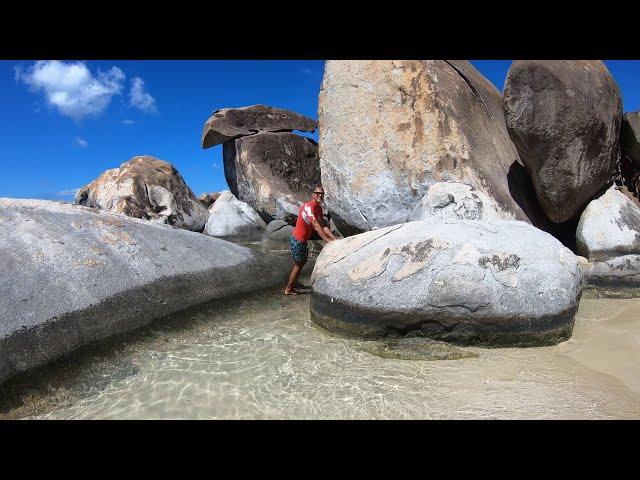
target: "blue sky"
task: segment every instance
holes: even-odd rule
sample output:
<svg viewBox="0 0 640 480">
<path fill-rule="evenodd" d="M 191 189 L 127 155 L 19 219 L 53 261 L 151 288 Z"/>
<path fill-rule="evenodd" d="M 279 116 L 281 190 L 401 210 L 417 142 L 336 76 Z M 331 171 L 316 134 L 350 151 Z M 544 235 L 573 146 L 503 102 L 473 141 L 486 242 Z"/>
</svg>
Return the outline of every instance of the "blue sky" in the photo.
<svg viewBox="0 0 640 480">
<path fill-rule="evenodd" d="M 62 62 L 0 61 L 0 156 L 2 167 L 0 178 L 0 197 L 38 198 L 72 201 L 72 191 L 90 182 L 107 169 L 116 167 L 136 155 L 151 155 L 174 164 L 196 195 L 227 188 L 223 173 L 221 145 L 204 151 L 200 147 L 202 127 L 214 109 L 243 106 L 260 103 L 289 109 L 317 119 L 317 101 L 323 70 L 324 61 L 139 61 L 123 60 L 78 62 L 67 60 Z M 640 61 L 605 61 L 621 89 L 625 111 L 640 110 Z M 501 90 L 511 61 L 474 61 L 474 65 Z M 317 133 L 308 135 L 317 140 Z"/>
</svg>

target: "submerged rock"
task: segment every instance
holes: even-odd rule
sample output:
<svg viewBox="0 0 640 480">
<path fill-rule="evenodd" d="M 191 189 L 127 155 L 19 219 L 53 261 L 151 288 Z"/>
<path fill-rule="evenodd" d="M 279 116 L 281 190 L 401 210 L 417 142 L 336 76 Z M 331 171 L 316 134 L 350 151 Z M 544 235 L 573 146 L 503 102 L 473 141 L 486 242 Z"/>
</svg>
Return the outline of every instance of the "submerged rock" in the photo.
<svg viewBox="0 0 640 480">
<path fill-rule="evenodd" d="M 238 200 L 230 191 L 224 191 L 212 206 L 209 211 L 209 216 L 203 233 L 210 236 L 221 238 L 231 241 L 253 242 L 262 240 L 267 225 L 255 211 L 247 204 Z"/>
<path fill-rule="evenodd" d="M 0 383 L 19 372 L 42 365 L 89 343 L 148 324 L 153 320 L 207 301 L 249 292 L 285 282 L 290 270 L 290 259 L 273 256 L 204 235 L 81 206 L 38 200 L 2 199 L 0 201 L 0 351 Z"/>
<path fill-rule="evenodd" d="M 390 339 L 382 341 L 377 341 L 367 342 L 361 348 L 362 350 L 382 358 L 405 360 L 421 360 L 425 361 L 444 360 L 453 360 L 478 357 L 476 353 L 456 347 L 448 343 L 425 338 L 414 337 L 410 338 Z"/>
<path fill-rule="evenodd" d="M 640 254 L 640 208 L 616 188 L 612 186 L 600 197 L 591 201 L 582 214 L 577 229 L 576 237 L 578 254 L 588 258 L 591 262 L 598 261 L 604 261 L 615 257 L 633 254 Z"/>
<path fill-rule="evenodd" d="M 326 190 L 326 203 L 337 228 L 342 234 L 349 235 L 421 218 L 417 208 L 432 185 L 438 182 L 457 182 L 469 185 L 482 194 L 478 199 L 491 198 L 492 202 L 485 209 L 495 209 L 501 218 L 528 221 L 528 217 L 512 196 L 512 168 L 520 159 L 506 129 L 501 96 L 494 86 L 467 61 L 411 61 L 407 60 L 371 61 L 334 61 L 326 61 L 319 101 L 319 151 L 322 182 Z"/>
<path fill-rule="evenodd" d="M 604 261 L 599 261 L 586 265 L 582 266 L 584 274 L 585 282 L 588 285 L 614 290 L 619 289 L 623 290 L 630 289 L 640 289 L 640 255 L 634 254 L 615 257 Z"/>
<path fill-rule="evenodd" d="M 551 236 L 523 222 L 509 221 L 484 222 L 466 220 L 447 222 L 417 221 L 376 230 L 329 243 L 320 254 L 312 275 L 313 291 L 310 306 L 312 319 L 325 328 L 351 335 L 370 338 L 413 332 L 431 338 L 465 344 L 494 345 L 528 345 L 557 343 L 570 337 L 581 291 L 582 273 L 573 253 Z"/>
<path fill-rule="evenodd" d="M 263 132 L 289 132 L 293 130 L 312 132 L 317 128 L 317 122 L 309 118 L 288 110 L 262 105 L 255 105 L 239 108 L 228 108 L 215 110 L 204 126 L 201 144 L 204 149 L 245 136 Z"/>
<path fill-rule="evenodd" d="M 291 133 L 263 133 L 225 143 L 223 149 L 225 176 L 231 191 L 238 199 L 251 205 L 267 223 L 277 219 L 283 220 L 292 225 L 295 223 L 300 205 L 310 199 L 312 190 L 320 183 L 320 173 L 317 143 L 310 139 Z"/>
<path fill-rule="evenodd" d="M 124 214 L 131 217 L 154 221 L 193 231 L 202 232 L 208 216 L 207 209 L 201 204 L 175 168 L 169 163 L 150 156 L 137 156 L 122 164 L 119 168 L 107 170 L 95 180 L 78 191 L 73 203 Z"/>
<path fill-rule="evenodd" d="M 528 172 L 531 176 L 538 200 L 547 217 L 558 224 L 573 218 L 597 192 L 613 179 L 619 154 L 619 137 L 622 114 L 622 103 L 619 88 L 603 62 L 582 60 L 517 60 L 512 63 L 505 82 L 503 103 L 508 131 Z"/>
</svg>

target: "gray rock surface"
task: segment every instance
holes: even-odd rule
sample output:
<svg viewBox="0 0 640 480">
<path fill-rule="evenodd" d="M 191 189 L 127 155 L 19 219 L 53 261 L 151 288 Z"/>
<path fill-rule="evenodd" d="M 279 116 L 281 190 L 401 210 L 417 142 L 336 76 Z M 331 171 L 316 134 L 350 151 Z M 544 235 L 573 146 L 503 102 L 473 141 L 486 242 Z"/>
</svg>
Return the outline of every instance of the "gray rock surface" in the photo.
<svg viewBox="0 0 640 480">
<path fill-rule="evenodd" d="M 405 60 L 383 61 L 327 61 L 319 98 L 319 149 L 322 183 L 326 190 L 326 201 L 333 220 L 342 234 L 348 235 L 413 220 L 416 207 L 433 184 L 439 182 L 458 182 L 470 185 L 494 200 L 502 218 L 528 221 L 528 217 L 512 196 L 511 169 L 520 160 L 506 129 L 500 92 L 467 61 L 413 61 Z"/>
<path fill-rule="evenodd" d="M 622 105 L 619 88 L 602 61 L 563 60 L 552 61 L 530 60 L 519 60 L 512 63 L 506 78 L 503 103 L 508 130 L 523 163 L 531 176 L 538 200 L 547 217 L 557 223 L 565 222 L 575 216 L 612 177 L 616 169 L 616 162 L 619 156 L 619 139 Z"/>
<path fill-rule="evenodd" d="M 585 284 L 597 287 L 616 290 L 629 289 L 640 290 L 640 255 L 635 254 L 631 254 L 613 258 L 605 261 L 592 263 L 582 266 L 584 274 Z"/>
<path fill-rule="evenodd" d="M 635 168 L 640 170 L 640 111 L 625 113 L 622 121 L 620 142 L 621 146 L 622 154 L 627 155 L 632 161 Z"/>
<path fill-rule="evenodd" d="M 294 226 L 300 205 L 310 199 L 312 190 L 320 181 L 320 173 L 317 143 L 310 139 L 291 133 L 263 133 L 224 143 L 223 150 L 225 176 L 231 191 L 238 199 L 251 205 L 267 223 L 275 219 L 282 219 Z"/>
<path fill-rule="evenodd" d="M 274 220 L 267 225 L 264 237 L 264 245 L 267 249 L 274 250 L 288 250 L 290 247 L 289 240 L 292 234 L 294 227 L 281 220 Z"/>
<path fill-rule="evenodd" d="M 288 110 L 262 105 L 254 105 L 240 108 L 228 108 L 215 110 L 205 124 L 202 136 L 202 148 L 207 148 L 242 137 L 262 132 L 279 132 L 296 130 L 309 132 L 313 132 L 317 127 L 317 121 Z"/>
<path fill-rule="evenodd" d="M 131 217 L 149 220 L 199 232 L 203 230 L 208 214 L 207 209 L 200 203 L 177 170 L 169 163 L 150 156 L 137 156 L 122 164 L 119 168 L 107 170 L 95 180 L 78 191 L 73 203 L 124 214 Z"/>
<path fill-rule="evenodd" d="M 42 365 L 91 342 L 140 327 L 156 319 L 203 302 L 253 291 L 286 281 L 290 268 L 290 259 L 265 254 L 197 233 L 80 206 L 40 200 L 23 200 L 2 198 L 0 206 L 0 383 L 17 373 Z"/>
<path fill-rule="evenodd" d="M 607 260 L 616 257 L 632 254 L 640 254 L 640 208 L 621 192 L 612 186 L 600 197 L 591 201 L 583 212 L 579 221 L 576 234 L 577 253 L 588 258 L 590 262 Z"/>
<path fill-rule="evenodd" d="M 502 220 L 500 209 L 491 197 L 469 185 L 457 182 L 438 182 L 431 185 L 417 206 L 412 218 L 416 220 L 426 220 L 431 218 L 444 220 L 448 219 L 469 220 Z"/>
<path fill-rule="evenodd" d="M 524 222 L 512 221 L 484 222 L 464 220 L 460 221 L 418 221 L 375 230 L 327 244 L 318 258 L 311 278 L 313 290 L 310 307 L 312 319 L 323 327 L 350 335 L 369 337 L 413 333 L 442 340 L 465 344 L 494 345 L 528 345 L 557 343 L 570 337 L 582 287 L 582 273 L 573 253 L 550 235 Z"/>
<path fill-rule="evenodd" d="M 253 242 L 262 240 L 267 225 L 253 209 L 247 204 L 238 200 L 230 191 L 223 191 L 219 197 L 209 210 L 209 215 L 203 234 L 224 239 L 230 241 L 249 242 Z"/>
</svg>

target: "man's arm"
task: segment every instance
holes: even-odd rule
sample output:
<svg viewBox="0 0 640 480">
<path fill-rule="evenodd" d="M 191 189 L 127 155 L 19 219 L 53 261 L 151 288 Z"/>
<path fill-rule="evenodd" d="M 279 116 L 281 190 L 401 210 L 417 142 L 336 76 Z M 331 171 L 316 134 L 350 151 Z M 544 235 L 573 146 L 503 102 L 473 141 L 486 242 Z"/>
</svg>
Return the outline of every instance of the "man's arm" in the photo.
<svg viewBox="0 0 640 480">
<path fill-rule="evenodd" d="M 311 223 L 313 227 L 321 238 L 328 242 L 335 240 L 335 237 L 331 233 L 327 227 L 323 227 L 317 219 L 313 219 L 312 218 Z"/>
</svg>

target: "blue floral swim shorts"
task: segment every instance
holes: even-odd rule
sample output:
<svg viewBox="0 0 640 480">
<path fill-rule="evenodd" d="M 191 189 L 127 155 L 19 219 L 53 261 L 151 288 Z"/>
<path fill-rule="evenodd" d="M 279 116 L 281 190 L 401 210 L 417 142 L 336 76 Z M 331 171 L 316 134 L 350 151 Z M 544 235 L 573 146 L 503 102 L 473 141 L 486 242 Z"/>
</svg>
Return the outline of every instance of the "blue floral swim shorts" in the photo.
<svg viewBox="0 0 640 480">
<path fill-rule="evenodd" d="M 290 239 L 290 246 L 293 257 L 295 262 L 298 263 L 305 261 L 308 255 L 308 250 L 306 242 L 302 242 L 298 241 L 295 237 L 291 236 Z"/>
</svg>

